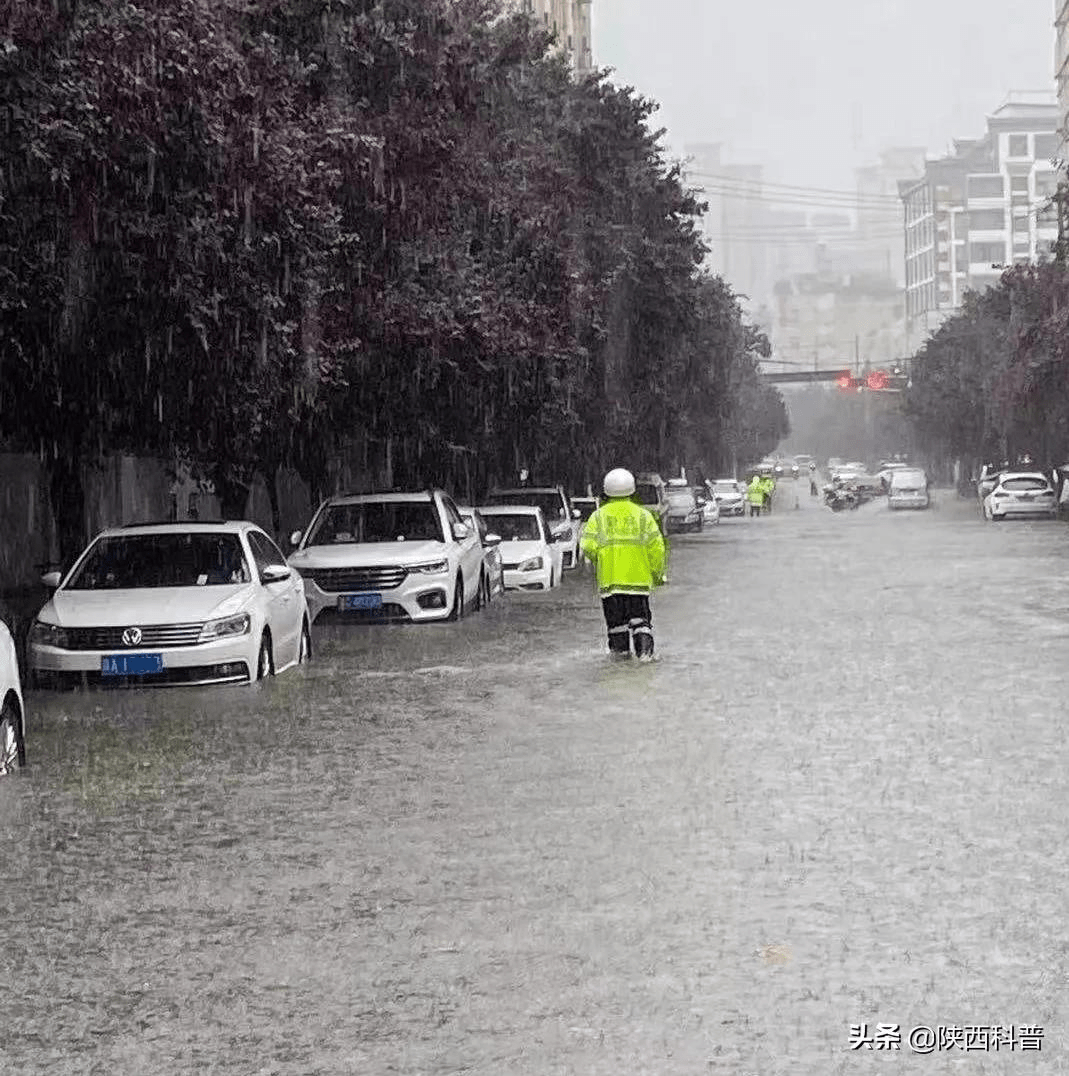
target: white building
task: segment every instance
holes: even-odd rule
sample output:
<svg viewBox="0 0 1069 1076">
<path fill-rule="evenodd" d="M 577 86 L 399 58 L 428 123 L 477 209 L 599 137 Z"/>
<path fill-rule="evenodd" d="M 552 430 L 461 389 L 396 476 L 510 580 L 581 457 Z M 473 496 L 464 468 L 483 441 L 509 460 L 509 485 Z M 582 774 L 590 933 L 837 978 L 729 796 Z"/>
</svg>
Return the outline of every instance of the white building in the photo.
<svg viewBox="0 0 1069 1076">
<path fill-rule="evenodd" d="M 907 347 L 913 351 L 949 316 L 959 310 L 965 290 L 981 290 L 997 282 L 1007 265 L 1033 263 L 1048 257 L 1057 235 L 1057 217 L 1049 199 L 1057 184 L 1056 158 L 1060 139 L 1058 106 L 1050 93 L 1015 93 L 987 119 L 987 134 L 981 139 L 955 141 L 952 154 L 926 163 L 923 177 L 898 183 L 905 212 L 904 235 L 905 240 Z"/>
<path fill-rule="evenodd" d="M 1069 140 L 1069 0 L 1056 0 L 1056 38 L 1054 67 L 1058 99 L 1058 130 L 1063 146 L 1062 157 L 1069 156 L 1064 147 Z"/>
<path fill-rule="evenodd" d="M 567 53 L 577 74 L 587 74 L 593 67 L 592 30 L 592 0 L 510 0 L 512 6 L 525 11 L 545 28 L 557 36 L 559 44 Z"/>
</svg>

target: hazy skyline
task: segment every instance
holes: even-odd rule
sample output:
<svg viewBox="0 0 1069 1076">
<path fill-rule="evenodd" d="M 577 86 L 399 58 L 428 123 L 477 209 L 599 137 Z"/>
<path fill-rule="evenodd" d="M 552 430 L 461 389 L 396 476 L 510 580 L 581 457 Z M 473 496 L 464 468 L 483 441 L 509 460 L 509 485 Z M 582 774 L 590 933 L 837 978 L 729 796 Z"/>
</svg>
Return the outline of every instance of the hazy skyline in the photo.
<svg viewBox="0 0 1069 1076">
<path fill-rule="evenodd" d="M 930 157 L 945 153 L 952 138 L 982 135 L 986 118 L 1013 90 L 1054 90 L 1053 0 L 884 0 L 879 4 L 845 0 L 814 0 L 802 6 L 761 3 L 722 5 L 702 0 L 594 0 L 594 60 L 598 66 L 615 68 L 613 81 L 630 85 L 662 105 L 651 122 L 668 130 L 664 140 L 671 156 L 681 156 L 685 143 L 723 142 L 725 161 L 764 164 L 769 180 L 835 188 L 852 188 L 854 167 L 875 162 L 879 150 L 892 146 L 923 146 Z"/>
</svg>

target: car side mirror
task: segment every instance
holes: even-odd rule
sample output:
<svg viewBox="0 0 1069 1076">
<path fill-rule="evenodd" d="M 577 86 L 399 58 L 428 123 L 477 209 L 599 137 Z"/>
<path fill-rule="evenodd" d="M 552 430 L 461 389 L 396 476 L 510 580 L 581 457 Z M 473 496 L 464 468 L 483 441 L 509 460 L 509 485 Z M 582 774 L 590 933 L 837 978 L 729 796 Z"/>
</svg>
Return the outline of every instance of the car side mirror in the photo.
<svg viewBox="0 0 1069 1076">
<path fill-rule="evenodd" d="M 62 573 L 58 571 L 51 571 L 41 576 L 41 581 L 44 586 L 50 589 L 58 589 L 62 580 Z"/>
<path fill-rule="evenodd" d="M 260 579 L 263 584 L 270 584 L 284 581 L 290 578 L 292 571 L 287 565 L 268 565 L 260 572 Z"/>
<path fill-rule="evenodd" d="M 294 530 L 289 537 L 290 546 L 296 547 L 300 542 L 302 538 L 302 531 L 298 530 Z"/>
<path fill-rule="evenodd" d="M 467 525 L 460 523 L 454 523 L 452 526 L 452 533 L 453 539 L 459 542 L 467 540 L 470 536 L 471 532 Z"/>
<path fill-rule="evenodd" d="M 498 546 L 502 540 L 501 536 L 495 533 L 487 533 L 483 539 L 483 544 L 492 547 Z"/>
<path fill-rule="evenodd" d="M 580 510 L 573 508 L 572 511 L 572 519 L 577 520 L 581 519 L 581 514 Z"/>
</svg>

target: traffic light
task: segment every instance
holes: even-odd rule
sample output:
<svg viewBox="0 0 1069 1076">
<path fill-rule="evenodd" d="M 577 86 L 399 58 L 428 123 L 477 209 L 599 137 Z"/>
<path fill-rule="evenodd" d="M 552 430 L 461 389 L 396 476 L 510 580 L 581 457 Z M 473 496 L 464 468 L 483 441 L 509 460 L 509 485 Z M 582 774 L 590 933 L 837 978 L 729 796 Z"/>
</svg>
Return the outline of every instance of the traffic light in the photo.
<svg viewBox="0 0 1069 1076">
<path fill-rule="evenodd" d="M 849 391 L 857 388 L 857 383 L 849 373 L 843 373 L 836 381 L 837 386 L 840 390 Z"/>
<path fill-rule="evenodd" d="M 889 384 L 889 379 L 887 373 L 881 370 L 877 370 L 870 373 L 866 379 L 866 383 L 869 390 L 874 391 L 881 391 L 887 389 Z"/>
</svg>

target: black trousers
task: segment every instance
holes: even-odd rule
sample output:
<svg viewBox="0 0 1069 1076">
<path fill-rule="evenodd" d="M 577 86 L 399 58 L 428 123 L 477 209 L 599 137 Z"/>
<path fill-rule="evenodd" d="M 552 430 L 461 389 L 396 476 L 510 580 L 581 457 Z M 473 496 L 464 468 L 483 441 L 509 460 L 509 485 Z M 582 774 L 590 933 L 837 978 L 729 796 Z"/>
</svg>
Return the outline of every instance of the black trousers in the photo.
<svg viewBox="0 0 1069 1076">
<path fill-rule="evenodd" d="M 608 641 L 610 652 L 629 655 L 631 648 L 631 635 L 635 636 L 635 654 L 653 653 L 652 615 L 648 595 L 616 594 L 602 598 L 603 611 L 608 631 Z"/>
</svg>

